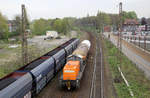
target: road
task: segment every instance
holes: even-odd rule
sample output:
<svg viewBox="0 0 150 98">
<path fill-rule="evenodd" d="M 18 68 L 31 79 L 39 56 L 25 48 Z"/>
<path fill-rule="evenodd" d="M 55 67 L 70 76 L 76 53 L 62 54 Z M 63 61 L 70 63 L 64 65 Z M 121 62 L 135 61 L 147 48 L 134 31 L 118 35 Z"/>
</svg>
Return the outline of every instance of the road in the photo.
<svg viewBox="0 0 150 98">
<path fill-rule="evenodd" d="M 143 72 L 144 70 L 145 75 L 150 79 L 150 54 L 146 53 L 140 49 L 136 47 L 132 44 L 128 42 L 123 40 L 122 43 L 122 51 L 132 62 L 136 64 L 138 68 L 140 68 Z M 117 45 L 117 37 L 111 34 L 110 40 L 116 47 Z M 109 35 L 107 34 L 109 33 L 104 33 L 105 36 Z"/>
<path fill-rule="evenodd" d="M 41 53 L 49 51 L 51 49 L 56 48 L 54 47 L 58 46 L 63 43 L 69 40 L 69 37 L 62 37 L 62 39 L 56 39 L 48 40 L 44 40 L 44 37 L 46 36 L 36 36 L 32 38 L 27 39 L 29 40 L 28 41 L 29 46 L 33 46 L 32 45 L 38 50 L 41 50 Z M 21 50 L 21 45 L 19 44 L 18 43 L 19 47 L 17 48 L 9 48 L 9 47 L 2 49 L 0 49 L 0 55 L 1 53 L 0 58 L 0 63 L 1 61 L 0 66 L 2 65 L 6 65 L 4 64 L 11 61 L 15 61 L 19 58 L 17 57 L 20 57 L 21 52 L 20 48 Z M 29 52 L 31 52 L 34 48 L 33 49 L 29 48 Z M 8 46 L 12 46 L 14 44 L 8 44 Z"/>
<path fill-rule="evenodd" d="M 40 48 L 50 48 L 54 46 L 58 46 L 58 45 L 62 44 L 67 41 L 71 38 L 77 37 L 77 32 L 75 31 L 71 31 L 70 34 L 70 36 L 61 36 L 60 35 L 61 39 L 49 39 L 45 40 L 43 39 L 47 37 L 46 35 L 36 36 L 32 37 L 34 38 L 28 38 L 28 44 L 31 45 L 35 45 Z"/>
<path fill-rule="evenodd" d="M 50 48 L 56 45 L 59 45 L 69 40 L 69 38 L 67 37 L 63 37 L 60 39 L 49 39 L 45 40 L 43 39 L 47 36 L 43 35 L 41 36 L 34 36 L 33 38 L 29 38 L 28 40 L 28 44 L 31 45 L 35 45 L 40 48 Z"/>
</svg>

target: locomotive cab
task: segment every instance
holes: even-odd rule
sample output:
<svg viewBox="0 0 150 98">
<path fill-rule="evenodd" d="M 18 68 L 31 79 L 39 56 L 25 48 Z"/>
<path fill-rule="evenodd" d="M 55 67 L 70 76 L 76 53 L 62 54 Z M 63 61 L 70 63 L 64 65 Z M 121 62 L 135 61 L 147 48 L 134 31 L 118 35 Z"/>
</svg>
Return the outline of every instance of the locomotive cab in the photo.
<svg viewBox="0 0 150 98">
<path fill-rule="evenodd" d="M 68 61 L 63 70 L 63 80 L 76 80 L 77 77 L 79 73 L 80 67 L 80 61 Z"/>
<path fill-rule="evenodd" d="M 62 78 L 63 82 L 64 83 L 60 83 L 64 85 L 62 86 L 66 86 L 69 91 L 71 88 L 72 87 L 77 87 L 76 84 L 78 83 L 76 83 L 78 79 L 80 68 L 80 61 L 68 61 L 63 70 L 63 78 L 62 76 L 63 80 Z"/>
</svg>

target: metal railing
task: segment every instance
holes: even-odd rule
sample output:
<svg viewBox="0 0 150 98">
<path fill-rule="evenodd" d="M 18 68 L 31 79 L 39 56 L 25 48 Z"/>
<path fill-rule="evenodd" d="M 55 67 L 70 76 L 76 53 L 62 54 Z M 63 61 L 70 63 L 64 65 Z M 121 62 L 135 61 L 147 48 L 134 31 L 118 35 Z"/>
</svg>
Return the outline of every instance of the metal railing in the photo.
<svg viewBox="0 0 150 98">
<path fill-rule="evenodd" d="M 145 50 L 150 51 L 150 36 L 146 36 L 136 35 L 124 35 L 122 36 L 123 40 L 125 40 L 141 48 Z"/>
</svg>

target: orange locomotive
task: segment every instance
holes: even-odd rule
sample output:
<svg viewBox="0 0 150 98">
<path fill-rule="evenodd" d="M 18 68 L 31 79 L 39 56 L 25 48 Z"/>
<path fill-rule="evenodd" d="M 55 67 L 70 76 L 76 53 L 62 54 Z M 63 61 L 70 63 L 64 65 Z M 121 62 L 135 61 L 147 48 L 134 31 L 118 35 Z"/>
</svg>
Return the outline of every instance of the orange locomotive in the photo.
<svg viewBox="0 0 150 98">
<path fill-rule="evenodd" d="M 79 88 L 80 86 L 80 81 L 82 77 L 85 67 L 85 61 L 87 57 L 88 52 L 90 48 L 91 44 L 89 40 L 85 40 L 81 42 L 76 50 L 67 58 L 67 62 L 64 68 L 63 69 L 63 74 L 60 79 L 60 86 L 63 87 L 67 87 L 68 90 L 70 90 L 72 86 L 73 87 Z"/>
</svg>

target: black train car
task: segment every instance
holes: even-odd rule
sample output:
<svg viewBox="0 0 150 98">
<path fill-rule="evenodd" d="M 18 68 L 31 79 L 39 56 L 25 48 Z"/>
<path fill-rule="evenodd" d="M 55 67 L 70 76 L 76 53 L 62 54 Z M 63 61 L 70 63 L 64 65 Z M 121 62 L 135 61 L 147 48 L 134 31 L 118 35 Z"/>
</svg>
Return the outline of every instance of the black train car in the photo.
<svg viewBox="0 0 150 98">
<path fill-rule="evenodd" d="M 18 77 L 17 73 L 16 75 L 13 75 L 16 73 L 12 73 L 14 74 L 12 75 L 8 78 L 11 78 L 15 80 L 17 81 L 15 81 L 9 85 L 5 88 L 1 90 L 0 91 L 0 98 L 22 98 L 26 96 L 26 98 L 31 98 L 31 96 L 32 90 L 31 92 L 32 86 L 32 78 L 31 74 L 28 73 L 23 75 L 24 76 L 21 76 L 18 80 L 14 79 Z M 6 79 L 5 82 L 10 81 Z"/>
<path fill-rule="evenodd" d="M 22 67 L 18 70 L 12 73 L 1 79 L 0 80 L 0 98 L 1 98 L 2 95 L 2 98 L 13 98 L 11 97 L 20 98 L 25 97 L 29 98 L 38 93 L 39 93 L 42 88 L 54 77 L 56 73 L 63 65 L 67 56 L 72 53 L 75 49 L 79 42 L 79 39 L 72 39 L 68 41 L 55 49 L 40 57 L 36 59 L 30 63 Z M 9 93 L 12 90 L 14 91 L 12 93 Z M 6 93 L 4 92 L 9 91 Z M 7 94 L 8 92 L 9 94 Z M 24 83 L 25 82 L 27 83 Z"/>
</svg>

